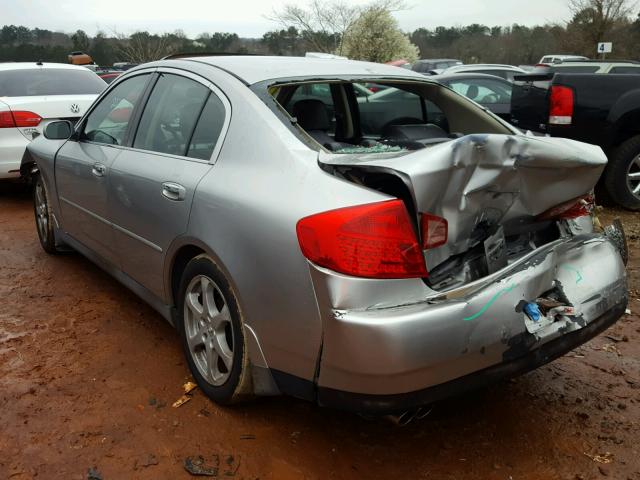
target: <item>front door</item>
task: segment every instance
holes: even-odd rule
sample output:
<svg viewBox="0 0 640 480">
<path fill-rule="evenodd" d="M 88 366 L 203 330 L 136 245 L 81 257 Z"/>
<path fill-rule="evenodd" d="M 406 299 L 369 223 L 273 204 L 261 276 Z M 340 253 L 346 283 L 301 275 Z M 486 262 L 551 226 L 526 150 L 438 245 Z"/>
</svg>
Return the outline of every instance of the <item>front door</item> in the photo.
<svg viewBox="0 0 640 480">
<path fill-rule="evenodd" d="M 141 98 L 151 74 L 146 74 L 133 77 L 122 82 L 106 94 L 93 109 L 79 128 L 77 134 L 63 145 L 57 154 L 55 167 L 56 183 L 60 201 L 63 230 L 72 237 L 109 262 L 117 265 L 117 255 L 114 248 L 114 238 L 108 212 L 108 193 L 111 169 L 115 161 L 122 153 L 130 118 L 136 105 Z"/>
</svg>

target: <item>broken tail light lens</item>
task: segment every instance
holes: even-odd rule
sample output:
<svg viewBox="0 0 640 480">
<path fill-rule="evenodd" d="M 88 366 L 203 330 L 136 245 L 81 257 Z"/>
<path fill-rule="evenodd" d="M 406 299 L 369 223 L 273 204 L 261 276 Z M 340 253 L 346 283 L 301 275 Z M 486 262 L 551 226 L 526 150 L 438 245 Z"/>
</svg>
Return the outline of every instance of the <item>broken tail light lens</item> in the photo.
<svg viewBox="0 0 640 480">
<path fill-rule="evenodd" d="M 303 255 L 312 262 L 318 265 L 344 274 L 358 277 L 382 279 L 418 278 L 427 276 L 425 260 L 407 211 L 402 201 L 398 200 L 389 201 L 344 208 L 321 213 L 301 219 L 296 227 L 299 244 Z"/>
<path fill-rule="evenodd" d="M 591 215 L 595 206 L 594 196 L 590 194 L 585 196 L 574 199 L 551 208 L 538 216 L 538 220 L 554 220 L 573 219 L 585 216 Z"/>
<path fill-rule="evenodd" d="M 574 92 L 572 88 L 563 86 L 551 86 L 550 101 L 549 124 L 554 125 L 571 125 L 574 109 Z"/>
<path fill-rule="evenodd" d="M 448 223 L 446 219 L 430 214 L 422 214 L 421 221 L 422 243 L 422 249 L 431 249 L 439 247 L 447 243 L 448 237 Z"/>
<path fill-rule="evenodd" d="M 28 111 L 4 111 L 0 113 L 0 128 L 29 127 L 34 127 L 40 124 L 42 117 L 35 113 Z"/>
</svg>

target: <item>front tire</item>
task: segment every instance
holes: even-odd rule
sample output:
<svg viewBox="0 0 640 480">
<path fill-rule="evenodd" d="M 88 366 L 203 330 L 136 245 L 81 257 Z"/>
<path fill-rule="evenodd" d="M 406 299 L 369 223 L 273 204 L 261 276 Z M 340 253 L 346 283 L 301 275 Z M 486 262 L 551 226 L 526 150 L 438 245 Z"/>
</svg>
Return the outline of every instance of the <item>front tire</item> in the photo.
<svg viewBox="0 0 640 480">
<path fill-rule="evenodd" d="M 39 173 L 34 176 L 33 183 L 33 191 L 34 213 L 39 240 L 42 247 L 48 254 L 59 254 L 64 252 L 56 246 L 53 221 L 53 216 L 50 204 L 50 198 L 44 181 Z"/>
<path fill-rule="evenodd" d="M 629 139 L 620 145 L 610 156 L 609 163 L 605 172 L 604 185 L 607 193 L 616 203 L 625 208 L 631 210 L 640 210 L 640 135 Z"/>
<path fill-rule="evenodd" d="M 249 397 L 252 393 L 249 363 L 242 316 L 237 300 L 226 277 L 212 259 L 206 255 L 200 255 L 188 263 L 183 274 L 179 291 L 176 323 L 187 362 L 195 380 L 204 393 L 217 403 L 224 405 L 235 403 Z"/>
</svg>

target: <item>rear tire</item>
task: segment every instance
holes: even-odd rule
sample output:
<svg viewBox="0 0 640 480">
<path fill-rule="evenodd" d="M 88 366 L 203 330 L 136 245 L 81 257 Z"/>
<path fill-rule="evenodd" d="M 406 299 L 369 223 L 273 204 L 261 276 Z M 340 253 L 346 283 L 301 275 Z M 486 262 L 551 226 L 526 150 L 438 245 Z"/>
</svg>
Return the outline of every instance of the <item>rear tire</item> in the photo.
<svg viewBox="0 0 640 480">
<path fill-rule="evenodd" d="M 635 211 L 640 210 L 640 135 L 629 139 L 620 145 L 610 156 L 608 165 L 605 171 L 604 182 L 604 186 L 609 196 L 618 204 L 624 208 Z M 637 175 L 637 177 L 630 177 L 630 175 Z"/>
<path fill-rule="evenodd" d="M 176 321 L 187 363 L 196 382 L 205 394 L 218 404 L 228 405 L 250 398 L 252 389 L 248 353 L 243 327 L 243 318 L 236 298 L 226 277 L 213 260 L 208 255 L 199 255 L 188 263 L 183 274 L 179 290 Z"/>
<path fill-rule="evenodd" d="M 45 252 L 52 254 L 58 254 L 66 252 L 55 245 L 55 232 L 53 222 L 53 216 L 50 204 L 50 198 L 44 181 L 38 172 L 33 179 L 33 191 L 34 213 L 37 231 L 40 243 Z"/>
</svg>

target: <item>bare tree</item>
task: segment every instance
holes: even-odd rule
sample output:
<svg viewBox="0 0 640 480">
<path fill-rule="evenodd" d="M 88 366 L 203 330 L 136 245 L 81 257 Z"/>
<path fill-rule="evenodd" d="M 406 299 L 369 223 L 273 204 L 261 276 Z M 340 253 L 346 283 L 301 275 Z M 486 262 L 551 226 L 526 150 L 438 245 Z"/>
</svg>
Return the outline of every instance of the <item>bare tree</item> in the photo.
<svg viewBox="0 0 640 480">
<path fill-rule="evenodd" d="M 341 40 L 347 32 L 364 11 L 374 6 L 389 11 L 396 11 L 404 8 L 404 0 L 377 0 L 365 7 L 350 6 L 345 0 L 310 0 L 306 7 L 302 7 L 295 4 L 286 4 L 281 11 L 275 11 L 267 18 L 280 24 L 286 29 L 293 27 L 298 30 L 315 50 L 322 52 L 341 53 L 342 44 Z"/>
<path fill-rule="evenodd" d="M 144 63 L 160 59 L 169 54 L 174 53 L 175 49 L 171 36 L 167 34 L 159 35 L 153 35 L 145 31 L 134 33 L 128 37 L 122 34 L 115 33 L 115 36 L 118 40 L 118 54 L 127 61 L 134 64 Z"/>
<path fill-rule="evenodd" d="M 574 16 L 570 23 L 582 28 L 584 38 L 591 43 L 593 47 L 599 42 L 605 40 L 606 35 L 610 34 L 614 27 L 621 22 L 627 21 L 630 16 L 635 5 L 628 0 L 568 0 L 569 8 Z"/>
</svg>

